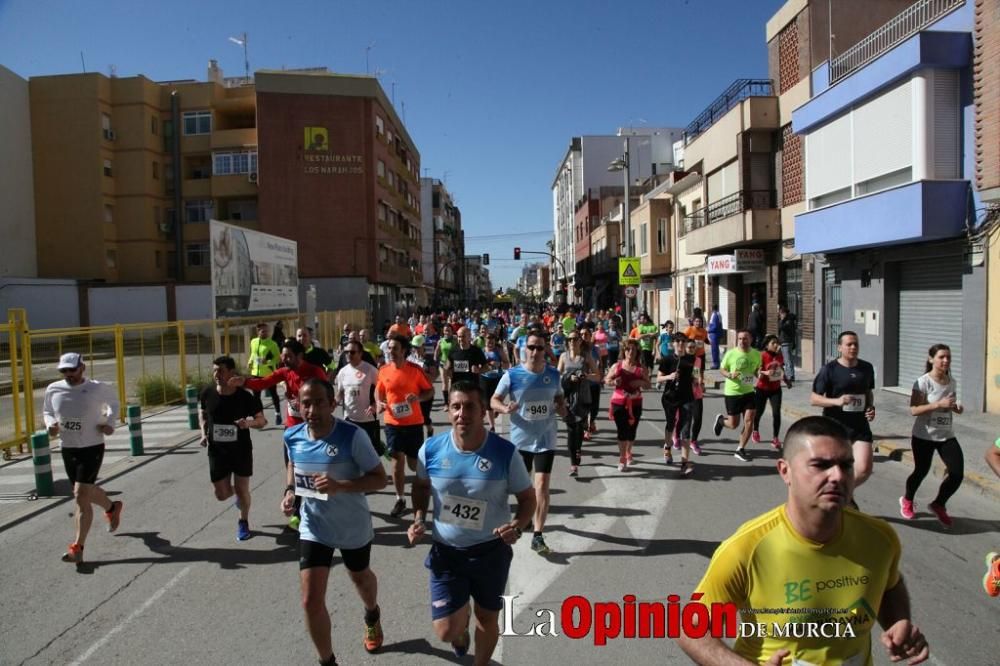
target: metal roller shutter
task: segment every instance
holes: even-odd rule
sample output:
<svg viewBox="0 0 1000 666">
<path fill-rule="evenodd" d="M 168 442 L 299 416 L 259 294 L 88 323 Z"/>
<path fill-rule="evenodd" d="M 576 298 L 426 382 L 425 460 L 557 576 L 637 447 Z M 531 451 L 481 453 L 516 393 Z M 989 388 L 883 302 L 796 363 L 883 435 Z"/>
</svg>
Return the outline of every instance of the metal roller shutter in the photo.
<svg viewBox="0 0 1000 666">
<path fill-rule="evenodd" d="M 908 389 L 916 378 L 924 374 L 928 348 L 935 343 L 946 343 L 952 350 L 951 372 L 957 384 L 961 385 L 962 351 L 962 257 L 954 256 L 901 263 L 900 269 L 899 318 L 898 340 L 899 360 L 899 386 Z"/>
</svg>

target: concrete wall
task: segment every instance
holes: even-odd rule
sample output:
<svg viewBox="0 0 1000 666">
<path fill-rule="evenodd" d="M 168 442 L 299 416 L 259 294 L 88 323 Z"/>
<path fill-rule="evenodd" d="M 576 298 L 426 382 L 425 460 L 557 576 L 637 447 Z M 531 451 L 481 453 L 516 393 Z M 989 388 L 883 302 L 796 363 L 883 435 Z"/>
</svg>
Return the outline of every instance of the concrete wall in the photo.
<svg viewBox="0 0 1000 666">
<path fill-rule="evenodd" d="M 128 287 L 91 287 L 87 289 L 89 320 L 89 326 L 101 326 L 131 323 L 162 322 L 168 320 L 167 309 L 166 286 L 130 286 Z"/>
<path fill-rule="evenodd" d="M 176 285 L 175 290 L 176 320 L 200 320 L 212 318 L 211 285 Z"/>
<path fill-rule="evenodd" d="M 74 280 L 53 280 L 22 278 L 0 278 L 0 313 L 5 324 L 7 320 L 7 309 L 12 308 L 24 308 L 27 313 L 27 321 L 31 329 L 76 327 L 80 326 L 79 290 Z"/>
<path fill-rule="evenodd" d="M 31 135 L 31 125 L 28 82 L 0 65 L 0 165 L 0 235 L 4 239 L 0 246 L 0 276 L 16 276 L 37 277 L 37 265 Z"/>
</svg>

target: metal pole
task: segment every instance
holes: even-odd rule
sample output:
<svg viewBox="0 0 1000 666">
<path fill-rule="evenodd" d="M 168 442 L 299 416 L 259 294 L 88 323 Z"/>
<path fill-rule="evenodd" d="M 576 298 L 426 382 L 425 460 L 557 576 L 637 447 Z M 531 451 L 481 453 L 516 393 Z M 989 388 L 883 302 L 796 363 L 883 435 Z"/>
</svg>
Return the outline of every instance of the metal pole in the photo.
<svg viewBox="0 0 1000 666">
<path fill-rule="evenodd" d="M 141 407 L 135 403 L 126 407 L 128 428 L 130 435 L 130 451 L 132 456 L 138 456 L 144 453 L 142 430 L 141 417 Z"/>
<path fill-rule="evenodd" d="M 198 408 L 198 392 L 196 387 L 192 385 L 186 385 L 185 394 L 188 412 L 189 428 L 193 430 L 199 429 Z"/>
<path fill-rule="evenodd" d="M 630 215 L 630 193 L 629 191 L 630 167 L 629 138 L 626 134 L 624 141 L 624 188 L 623 221 L 625 240 L 626 256 L 630 258 L 634 255 L 631 240 Z M 625 296 L 625 329 L 624 334 L 627 336 L 631 330 L 631 299 Z"/>
<path fill-rule="evenodd" d="M 54 495 L 54 485 L 51 467 L 51 456 L 47 431 L 42 430 L 32 434 L 31 441 L 36 489 L 38 495 L 50 497 Z"/>
</svg>

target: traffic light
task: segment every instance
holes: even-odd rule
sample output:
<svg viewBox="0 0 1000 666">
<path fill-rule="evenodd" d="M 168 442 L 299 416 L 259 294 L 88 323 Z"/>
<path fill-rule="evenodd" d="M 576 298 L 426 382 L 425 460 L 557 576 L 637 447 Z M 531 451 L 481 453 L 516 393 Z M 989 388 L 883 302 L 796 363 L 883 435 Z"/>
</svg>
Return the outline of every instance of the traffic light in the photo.
<svg viewBox="0 0 1000 666">
<path fill-rule="evenodd" d="M 521 258 L 521 248 L 519 247 L 515 247 L 514 250 L 514 259 L 516 260 L 520 260 Z"/>
<path fill-rule="evenodd" d="M 485 265 L 489 265 L 490 261 L 490 257 L 489 253 L 484 253 L 482 256 L 482 264 Z"/>
</svg>

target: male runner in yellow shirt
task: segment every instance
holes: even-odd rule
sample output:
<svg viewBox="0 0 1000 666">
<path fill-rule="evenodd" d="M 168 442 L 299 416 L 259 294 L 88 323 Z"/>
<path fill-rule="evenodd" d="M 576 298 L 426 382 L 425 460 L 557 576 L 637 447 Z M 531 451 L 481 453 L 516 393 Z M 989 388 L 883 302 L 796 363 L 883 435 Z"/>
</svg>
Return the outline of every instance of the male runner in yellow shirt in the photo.
<svg viewBox="0 0 1000 666">
<path fill-rule="evenodd" d="M 709 606 L 714 602 L 733 603 L 741 610 L 742 622 L 764 625 L 763 635 L 739 636 L 732 650 L 718 638 L 681 636 L 677 643 L 699 664 L 766 664 L 867 666 L 872 664 L 870 632 L 876 620 L 883 629 L 881 640 L 891 659 L 916 664 L 927 660 L 930 650 L 920 630 L 911 623 L 908 593 L 898 569 L 901 550 L 897 535 L 886 522 L 845 507 L 854 486 L 852 445 L 845 427 L 827 417 L 807 417 L 794 424 L 786 435 L 783 458 L 778 461 L 778 472 L 788 488 L 788 502 L 742 525 L 734 535 L 719 545 L 697 590 L 705 595 L 699 601 Z M 839 636 L 804 635 L 801 630 L 810 628 Z"/>
</svg>

